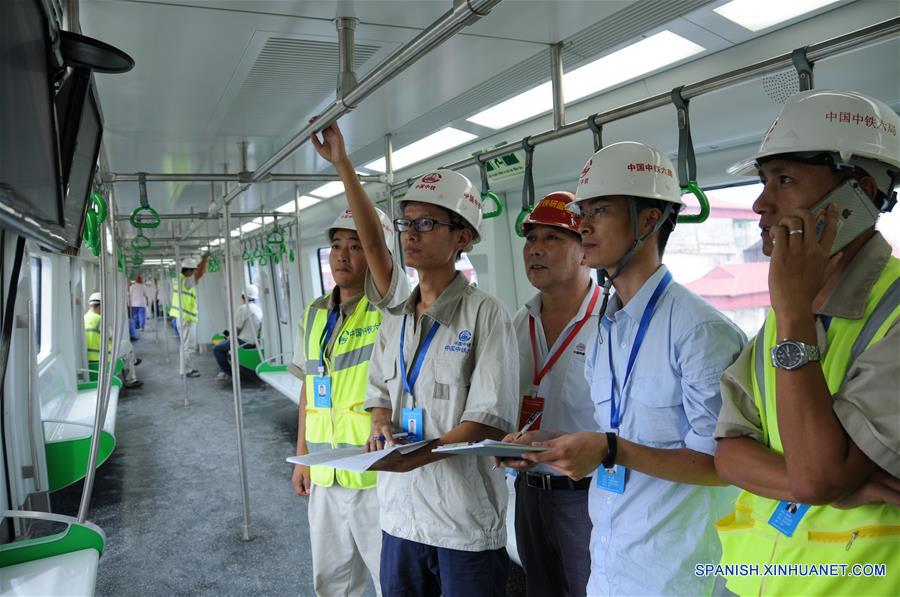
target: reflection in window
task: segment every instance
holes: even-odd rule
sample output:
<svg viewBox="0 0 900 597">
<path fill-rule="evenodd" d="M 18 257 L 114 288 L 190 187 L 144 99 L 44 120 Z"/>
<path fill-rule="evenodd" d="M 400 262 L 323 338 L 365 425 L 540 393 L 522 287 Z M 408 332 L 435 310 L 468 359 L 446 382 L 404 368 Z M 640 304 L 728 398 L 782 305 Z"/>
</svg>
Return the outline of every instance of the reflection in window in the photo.
<svg viewBox="0 0 900 597">
<path fill-rule="evenodd" d="M 329 247 L 318 248 L 319 269 L 320 277 L 320 283 L 321 291 L 323 295 L 331 292 L 336 285 L 331 271 L 329 259 L 331 248 Z"/>
<path fill-rule="evenodd" d="M 31 295 L 32 299 L 32 316 L 34 324 L 35 342 L 35 352 L 41 353 L 42 321 L 42 303 L 43 277 L 43 263 L 41 259 L 37 257 L 30 257 L 30 264 Z"/>
<path fill-rule="evenodd" d="M 749 336 L 754 335 L 763 323 L 770 303 L 768 288 L 768 259 L 762 254 L 758 215 L 752 211 L 752 204 L 762 191 L 762 184 L 756 183 L 706 190 L 711 209 L 709 219 L 701 225 L 683 224 L 677 225 L 668 242 L 664 260 L 676 280 L 709 302 L 731 319 Z M 696 200 L 686 195 L 687 213 L 695 212 Z"/>
<path fill-rule="evenodd" d="M 478 276 L 474 266 L 469 259 L 467 254 L 463 253 L 456 262 L 456 270 L 462 272 L 471 285 L 478 287 Z M 418 283 L 418 276 L 417 272 L 414 268 L 407 266 L 406 271 L 411 287 L 415 287 Z"/>
</svg>

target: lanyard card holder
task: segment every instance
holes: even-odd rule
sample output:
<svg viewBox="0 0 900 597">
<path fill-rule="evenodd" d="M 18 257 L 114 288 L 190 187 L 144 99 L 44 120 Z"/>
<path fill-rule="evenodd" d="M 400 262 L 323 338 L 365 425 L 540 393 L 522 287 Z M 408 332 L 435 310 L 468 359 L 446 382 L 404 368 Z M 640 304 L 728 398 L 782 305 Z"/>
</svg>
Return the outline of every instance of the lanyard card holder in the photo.
<svg viewBox="0 0 900 597">
<path fill-rule="evenodd" d="M 809 509 L 811 505 L 798 502 L 794 502 L 786 500 L 781 500 L 768 521 L 769 525 L 788 537 L 792 536 L 803 517 Z"/>
<path fill-rule="evenodd" d="M 314 393 L 314 406 L 317 408 L 332 408 L 331 377 L 327 375 L 320 375 L 322 374 L 313 377 Z"/>
<path fill-rule="evenodd" d="M 424 434 L 423 410 L 421 407 L 413 408 L 406 407 L 402 409 L 402 427 L 404 431 L 408 433 L 409 443 L 413 443 L 424 440 Z"/>
<path fill-rule="evenodd" d="M 609 469 L 603 467 L 599 467 L 596 473 L 596 484 L 599 489 L 613 493 L 624 494 L 625 490 L 627 468 L 625 467 L 616 465 Z"/>
</svg>

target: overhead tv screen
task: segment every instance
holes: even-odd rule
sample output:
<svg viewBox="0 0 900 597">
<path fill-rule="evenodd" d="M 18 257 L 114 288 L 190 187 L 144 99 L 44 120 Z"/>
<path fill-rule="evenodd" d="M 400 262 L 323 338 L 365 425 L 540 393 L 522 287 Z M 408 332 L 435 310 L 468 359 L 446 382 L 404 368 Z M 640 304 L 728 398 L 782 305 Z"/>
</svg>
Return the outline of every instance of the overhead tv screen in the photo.
<svg viewBox="0 0 900 597">
<path fill-rule="evenodd" d="M 17 227 L 32 226 L 31 233 L 38 229 L 57 230 L 63 224 L 62 207 L 62 189 L 53 95 L 48 69 L 48 21 L 41 0 L 0 1 L 0 128 L 0 200 L 4 208 L 0 213 L 6 223 Z"/>
<path fill-rule="evenodd" d="M 66 240 L 72 247 L 79 247 L 86 206 L 92 187 L 92 181 L 96 168 L 103 128 L 101 115 L 93 86 L 92 85 L 85 98 L 82 111 L 72 156 L 64 207 Z M 67 147 L 62 151 L 70 151 Z"/>
</svg>

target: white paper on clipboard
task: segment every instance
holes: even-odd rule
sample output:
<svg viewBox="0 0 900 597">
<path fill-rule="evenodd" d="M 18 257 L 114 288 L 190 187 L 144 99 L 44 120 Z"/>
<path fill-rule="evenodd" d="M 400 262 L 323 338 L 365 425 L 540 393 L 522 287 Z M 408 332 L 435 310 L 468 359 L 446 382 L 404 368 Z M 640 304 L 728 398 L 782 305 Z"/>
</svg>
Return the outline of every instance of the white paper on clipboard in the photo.
<svg viewBox="0 0 900 597">
<path fill-rule="evenodd" d="M 488 439 L 478 442 L 469 442 L 454 444 L 450 444 L 438 447 L 433 450 L 435 453 L 461 455 L 495 456 L 502 458 L 514 458 L 519 457 L 523 454 L 529 452 L 533 453 L 546 451 L 549 448 L 521 444 L 500 442 L 495 440 Z"/>
</svg>

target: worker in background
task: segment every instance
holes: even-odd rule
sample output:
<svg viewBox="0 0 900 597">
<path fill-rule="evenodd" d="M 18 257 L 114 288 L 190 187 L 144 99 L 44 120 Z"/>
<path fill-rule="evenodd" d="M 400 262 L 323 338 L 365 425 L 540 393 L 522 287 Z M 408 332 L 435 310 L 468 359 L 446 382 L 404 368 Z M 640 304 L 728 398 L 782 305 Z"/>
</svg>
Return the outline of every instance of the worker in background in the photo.
<svg viewBox="0 0 900 597">
<path fill-rule="evenodd" d="M 578 480 L 593 475 L 589 509 L 593 526 L 591 541 L 591 573 L 587 588 L 588 595 L 709 595 L 716 577 L 694 575 L 697 562 L 716 562 L 721 552 L 714 526 L 727 498 L 714 466 L 715 441 L 713 435 L 721 403 L 718 378 L 740 352 L 745 340 L 743 333 L 717 310 L 676 282 L 661 259 L 683 201 L 673 165 L 658 149 L 642 143 L 626 142 L 609 145 L 593 155 L 582 170 L 576 192 L 577 210 L 582 216 L 582 244 L 588 266 L 602 270 L 605 292 L 615 287 L 615 293 L 601 309 L 601 324 L 594 339 L 588 344 L 585 371 L 595 408 L 595 417 L 603 432 L 579 432 L 536 443 L 549 451 L 522 456 Z"/>
<path fill-rule="evenodd" d="M 359 182 L 336 123 L 322 131 L 322 142 L 313 134 L 312 141 L 320 155 L 334 165 L 343 182 L 369 268 L 366 296 L 385 316 L 372 355 L 365 406 L 372 414 L 371 451 L 393 443 L 392 433 L 406 432 L 411 440 L 429 440 L 422 448 L 405 455 L 398 451 L 379 462 L 379 469 L 390 472 L 379 476 L 378 487 L 382 536 L 381 585 L 384 595 L 442 595 L 450 596 L 505 595 L 508 568 L 505 520 L 508 496 L 504 475 L 485 458 L 439 455 L 431 449 L 447 443 L 500 439 L 513 430 L 518 414 L 517 382 L 518 364 L 511 316 L 499 300 L 470 285 L 466 277 L 455 269 L 456 259 L 480 240 L 481 199 L 466 177 L 452 170 L 435 170 L 416 180 L 402 200 L 402 215 L 393 222 L 400 235 L 405 264 L 416 269 L 420 283 L 407 298 L 407 275 L 392 259 L 377 213 Z"/>
<path fill-rule="evenodd" d="M 130 309 L 130 313 L 133 324 L 133 329 L 139 331 L 143 331 L 145 326 L 147 301 L 146 291 L 140 276 L 136 276 L 134 282 L 129 286 L 128 297 L 128 302 Z"/>
<path fill-rule="evenodd" d="M 198 319 L 197 293 L 196 285 L 206 272 L 208 257 L 208 253 L 204 253 L 201 259 L 194 257 L 189 257 L 182 260 L 180 275 L 172 290 L 171 304 L 169 315 L 174 320 L 178 320 L 174 324 L 180 337 L 182 354 L 179 373 L 188 377 L 197 377 L 201 374 L 193 365 L 193 356 L 197 349 L 196 326 Z"/>
<path fill-rule="evenodd" d="M 581 217 L 566 209 L 575 199 L 570 192 L 554 192 L 541 199 L 522 224 L 525 237 L 523 253 L 526 276 L 538 292 L 515 316 L 514 322 L 518 343 L 521 406 L 518 428 L 534 419 L 526 436 L 508 435 L 503 441 L 529 443 L 556 436 L 546 431 L 566 433 L 585 431 L 599 431 L 584 370 L 586 347 L 597 331 L 601 289 L 592 278 L 586 264 L 580 236 Z M 588 492 L 592 479 L 588 477 L 575 481 L 543 465 L 531 469 L 531 463 L 519 460 L 506 460 L 501 464 L 520 471 L 516 480 L 515 528 L 518 553 L 525 572 L 527 594 L 531 597 L 551 595 L 583 596 L 590 572 L 590 544 L 591 526 L 588 508 Z"/>
<path fill-rule="evenodd" d="M 769 285 L 771 307 L 761 331 L 722 377 L 723 406 L 717 429 L 716 467 L 723 479 L 743 488 L 731 515 L 719 522 L 724 564 L 767 565 L 844 565 L 843 571 L 828 575 L 728 576 L 727 588 L 739 594 L 896 595 L 900 584 L 900 403 L 897 385 L 900 373 L 900 262 L 891 255 L 891 246 L 874 227 L 879 214 L 893 208 L 900 171 L 899 117 L 888 104 L 861 94 L 847 91 L 806 91 L 790 97 L 766 134 L 756 155 L 729 170 L 736 174 L 757 174 L 764 188 L 752 207 L 759 214 L 763 253 L 770 258 Z M 862 566 L 886 566 L 884 576 L 866 576 Z"/>
<path fill-rule="evenodd" d="M 158 294 L 158 289 L 156 279 L 148 279 L 144 281 L 144 292 L 150 312 L 149 317 L 157 317 L 159 313 Z"/>
<path fill-rule="evenodd" d="M 302 380 L 299 407 L 297 455 L 345 446 L 362 446 L 367 444 L 371 428 L 371 415 L 363 409 L 369 368 L 369 359 L 382 318 L 381 313 L 371 306 L 363 292 L 367 263 L 350 209 L 345 210 L 326 232 L 330 243 L 329 264 L 336 285 L 333 291 L 307 305 L 300 329 L 300 344 L 289 370 Z M 310 497 L 308 507 L 314 586 L 317 595 L 361 595 L 365 590 L 368 572 L 379 595 L 381 535 L 375 472 L 358 473 L 321 466 L 295 465 L 292 482 L 297 495 Z M 386 216 L 378 212 L 386 242 L 392 246 L 393 231 Z"/>
<path fill-rule="evenodd" d="M 91 294 L 88 300 L 89 307 L 83 318 L 85 338 L 88 359 L 89 381 L 97 381 L 98 377 L 102 337 L 101 322 L 102 298 L 101 293 L 97 292 Z M 136 388 L 142 386 L 143 382 L 137 380 L 135 367 L 142 361 L 136 358 L 129 342 L 123 340 L 119 353 L 125 364 L 123 371 L 125 375 L 124 388 Z M 108 339 L 109 346 L 111 349 L 111 339 Z M 111 359 L 113 367 L 116 359 Z"/>
<path fill-rule="evenodd" d="M 240 348 L 255 349 L 258 343 L 263 313 L 257 302 L 259 297 L 259 288 L 255 285 L 249 283 L 241 294 L 242 305 L 235 311 L 235 321 L 237 341 Z M 213 349 L 213 355 L 220 369 L 217 380 L 227 381 L 231 379 L 232 371 L 229 356 L 232 337 L 229 333 L 229 338 L 215 345 Z"/>
</svg>

